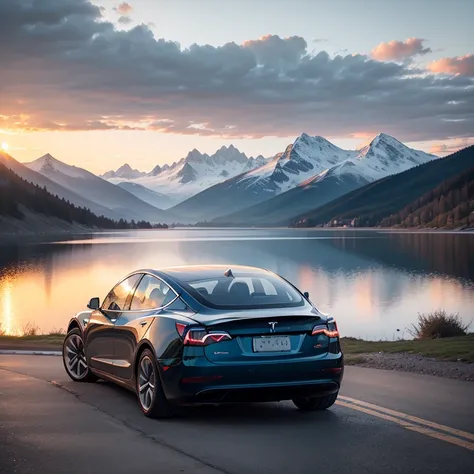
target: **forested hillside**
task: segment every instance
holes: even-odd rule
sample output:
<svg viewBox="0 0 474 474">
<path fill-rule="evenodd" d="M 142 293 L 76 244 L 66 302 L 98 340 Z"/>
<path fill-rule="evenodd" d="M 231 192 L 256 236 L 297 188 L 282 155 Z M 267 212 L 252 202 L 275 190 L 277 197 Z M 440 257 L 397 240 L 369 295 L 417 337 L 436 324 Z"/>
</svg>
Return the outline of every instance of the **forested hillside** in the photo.
<svg viewBox="0 0 474 474">
<path fill-rule="evenodd" d="M 447 179 L 441 184 L 398 212 L 384 219 L 380 222 L 380 226 L 385 227 L 399 226 L 402 227 L 434 227 L 438 228 L 443 227 L 451 228 L 456 227 L 474 227 L 474 167 L 469 170 L 453 178 Z"/>
<path fill-rule="evenodd" d="M 474 145 L 453 154 L 410 169 L 404 172 L 381 179 L 349 193 L 308 213 L 293 218 L 293 226 L 306 227 L 329 225 L 353 225 L 359 227 L 367 227 L 380 226 L 383 220 L 388 225 L 386 219 L 396 215 L 409 206 L 413 211 L 417 209 L 416 202 L 449 180 L 459 178 L 462 173 L 474 168 Z M 400 223 L 405 220 L 412 211 L 399 216 Z M 454 212 L 454 208 L 447 208 L 441 213 Z M 465 212 L 464 208 L 455 212 Z M 396 221 L 394 216 L 393 225 Z"/>
<path fill-rule="evenodd" d="M 22 179 L 5 166 L 0 163 L 0 218 L 13 218 L 20 221 L 32 213 L 39 214 L 69 223 L 75 223 L 87 227 L 95 227 L 107 229 L 146 228 L 151 228 L 150 223 L 144 221 L 138 222 L 115 221 L 105 217 L 96 215 L 88 209 L 77 207 L 65 200 L 51 194 L 46 189 L 32 184 Z"/>
</svg>

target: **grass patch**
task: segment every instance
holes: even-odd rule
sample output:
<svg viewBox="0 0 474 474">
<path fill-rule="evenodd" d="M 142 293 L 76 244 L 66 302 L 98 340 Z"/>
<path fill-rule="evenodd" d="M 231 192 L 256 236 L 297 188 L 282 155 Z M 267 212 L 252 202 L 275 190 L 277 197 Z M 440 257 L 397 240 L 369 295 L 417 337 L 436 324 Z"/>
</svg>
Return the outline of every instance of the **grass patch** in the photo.
<svg viewBox="0 0 474 474">
<path fill-rule="evenodd" d="M 15 350 L 15 349 L 22 350 L 55 350 L 53 351 L 61 350 L 64 338 L 64 335 L 48 335 L 26 336 L 12 336 L 0 335 L 0 349 Z"/>
<path fill-rule="evenodd" d="M 24 350 L 61 350 L 65 334 L 64 330 L 60 329 L 54 329 L 48 334 L 40 334 L 39 328 L 29 323 L 23 327 L 21 336 L 13 335 L 6 335 L 1 326 L 0 327 L 0 349 L 15 350 L 15 349 Z"/>
<path fill-rule="evenodd" d="M 444 309 L 426 314 L 419 314 L 417 325 L 413 324 L 411 329 L 409 329 L 410 334 L 416 339 L 433 339 L 454 337 L 466 335 L 470 324 L 464 324 L 458 314 L 448 314 Z"/>
<path fill-rule="evenodd" d="M 365 354 L 378 352 L 393 353 L 402 353 L 417 354 L 442 360 L 453 361 L 474 362 L 474 334 L 469 334 L 465 336 L 434 339 L 407 340 L 397 341 L 368 341 L 352 338 L 342 338 L 341 343 L 344 353 L 348 358 L 352 358 L 358 354 Z"/>
</svg>

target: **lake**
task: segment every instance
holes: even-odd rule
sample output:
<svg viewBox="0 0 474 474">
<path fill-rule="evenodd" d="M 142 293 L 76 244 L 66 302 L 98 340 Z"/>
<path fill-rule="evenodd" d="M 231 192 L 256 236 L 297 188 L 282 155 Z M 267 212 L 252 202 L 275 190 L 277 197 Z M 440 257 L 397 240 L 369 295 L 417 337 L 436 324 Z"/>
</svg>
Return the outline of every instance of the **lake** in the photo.
<svg viewBox="0 0 474 474">
<path fill-rule="evenodd" d="M 309 291 L 311 300 L 321 310 L 337 318 L 342 335 L 371 339 L 395 339 L 409 336 L 407 328 L 417 320 L 417 315 L 439 309 L 459 314 L 466 323 L 474 318 L 474 233 L 420 233 L 365 230 L 292 229 L 175 229 L 96 233 L 82 237 L 78 240 L 0 245 L 0 326 L 6 334 L 20 334 L 28 324 L 45 333 L 65 328 L 70 318 L 85 307 L 91 296 L 103 297 L 126 273 L 141 268 L 155 268 L 173 265 L 213 263 L 226 264 L 243 264 L 264 267 L 280 274 L 290 280 L 303 291 Z"/>
</svg>

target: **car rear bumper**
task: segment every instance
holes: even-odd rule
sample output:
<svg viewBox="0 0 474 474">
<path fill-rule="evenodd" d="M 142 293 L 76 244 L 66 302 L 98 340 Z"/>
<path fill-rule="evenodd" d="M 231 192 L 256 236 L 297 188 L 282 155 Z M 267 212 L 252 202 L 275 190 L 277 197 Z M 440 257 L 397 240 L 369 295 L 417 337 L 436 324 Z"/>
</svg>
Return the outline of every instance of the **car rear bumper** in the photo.
<svg viewBox="0 0 474 474">
<path fill-rule="evenodd" d="M 290 361 L 286 363 L 254 364 L 255 363 L 230 365 L 213 364 L 203 357 L 190 358 L 166 370 L 162 375 L 163 388 L 167 399 L 172 402 L 182 404 L 203 403 L 247 402 L 288 400 L 299 397 L 326 395 L 333 394 L 339 390 L 343 375 L 343 354 L 328 354 L 323 357 L 318 357 L 311 360 Z"/>
<path fill-rule="evenodd" d="M 279 384 L 246 385 L 238 386 L 224 386 L 204 389 L 195 394 L 192 401 L 198 403 L 215 403 L 258 402 L 288 400 L 299 397 L 320 396 L 333 394 L 338 392 L 340 386 L 337 382 L 330 380 L 321 380 L 310 383 L 287 383 L 283 385 Z"/>
</svg>

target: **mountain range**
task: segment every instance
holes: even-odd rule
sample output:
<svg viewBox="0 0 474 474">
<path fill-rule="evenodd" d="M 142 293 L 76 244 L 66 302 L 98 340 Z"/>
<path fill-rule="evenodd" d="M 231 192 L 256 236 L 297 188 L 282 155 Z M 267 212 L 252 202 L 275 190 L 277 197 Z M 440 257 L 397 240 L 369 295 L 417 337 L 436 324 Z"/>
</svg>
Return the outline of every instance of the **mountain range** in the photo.
<svg viewBox="0 0 474 474">
<path fill-rule="evenodd" d="M 105 207 L 109 210 L 104 215 L 115 219 L 120 218 L 128 220 L 144 220 L 154 222 L 170 221 L 170 214 L 141 200 L 126 190 L 103 179 L 84 169 L 66 164 L 54 158 L 49 153 L 32 162 L 24 163 L 26 167 L 48 178 L 64 187 L 88 198 L 88 199 Z"/>
<path fill-rule="evenodd" d="M 232 145 L 220 148 L 212 156 L 194 149 L 184 158 L 170 165 L 157 165 L 149 172 L 137 170 L 132 162 L 99 176 L 79 167 L 69 165 L 47 154 L 29 163 L 20 163 L 8 155 L 0 154 L 0 161 L 22 178 L 79 207 L 86 207 L 97 215 L 115 219 L 184 224 L 204 223 L 217 226 L 282 226 L 293 225 L 305 216 L 359 190 L 392 176 L 437 160 L 436 156 L 410 148 L 391 136 L 380 133 L 359 150 L 345 150 L 334 145 L 324 138 L 303 133 L 283 151 L 271 158 L 249 158 Z"/>
<path fill-rule="evenodd" d="M 469 211 L 469 206 L 474 209 L 474 186 L 467 180 L 473 178 L 464 174 L 474 169 L 474 145 L 443 158 L 432 161 L 397 174 L 385 177 L 346 194 L 322 206 L 316 207 L 311 211 L 295 217 L 292 226 L 307 227 L 329 225 L 354 225 L 360 227 L 384 225 L 390 226 L 402 224 L 404 220 L 409 219 L 411 213 L 423 208 L 426 203 L 431 203 L 435 199 L 440 200 L 445 189 L 436 189 L 445 183 L 444 188 L 448 189 L 453 187 L 453 181 L 458 191 L 445 206 L 438 202 L 439 208 L 431 218 L 431 222 L 439 213 L 440 217 L 447 210 L 455 211 L 455 205 L 463 202 Z M 463 186 L 468 186 L 466 197 L 462 195 Z M 446 192 L 446 201 L 451 199 Z M 429 216 L 425 219 L 429 222 Z"/>
<path fill-rule="evenodd" d="M 149 173 L 141 172 L 132 168 L 129 164 L 125 164 L 115 171 L 109 171 L 101 176 L 114 184 L 121 184 L 126 182 L 140 185 L 166 196 L 169 200 L 169 204 L 176 204 L 214 185 L 227 179 L 264 165 L 266 161 L 263 156 L 249 158 L 232 145 L 228 147 L 223 146 L 212 155 L 204 154 L 195 149 L 189 152 L 186 157 L 170 165 L 156 166 Z M 142 199 L 142 189 L 128 187 L 127 190 Z"/>
<path fill-rule="evenodd" d="M 346 193 L 385 176 L 397 173 L 436 158 L 435 156 L 408 148 L 396 139 L 385 134 L 378 135 L 360 150 L 354 151 L 340 149 L 321 137 L 313 137 L 303 134 L 281 154 L 266 165 L 210 188 L 173 208 L 173 212 L 189 217 L 194 216 L 200 219 L 214 220 L 215 224 L 252 226 L 261 225 L 287 225 L 294 216 L 330 201 Z"/>
<path fill-rule="evenodd" d="M 140 220 L 145 220 L 152 223 L 165 222 L 170 223 L 176 220 L 175 216 L 139 199 L 134 195 L 118 186 L 116 186 L 86 170 L 78 167 L 68 165 L 47 154 L 30 163 L 21 163 L 6 153 L 0 153 L 0 162 L 24 180 L 46 189 L 50 193 L 68 201 L 78 207 L 87 208 L 98 216 L 104 216 L 111 219 Z"/>
</svg>

